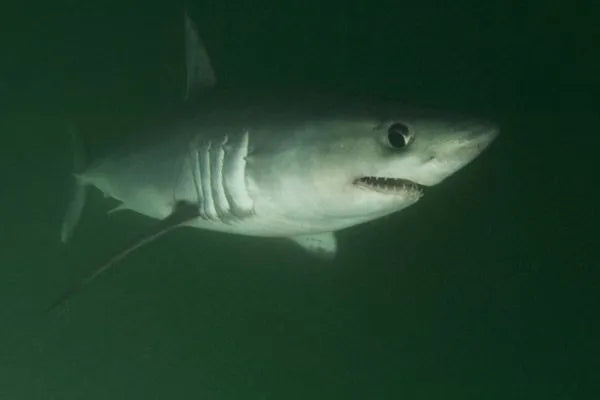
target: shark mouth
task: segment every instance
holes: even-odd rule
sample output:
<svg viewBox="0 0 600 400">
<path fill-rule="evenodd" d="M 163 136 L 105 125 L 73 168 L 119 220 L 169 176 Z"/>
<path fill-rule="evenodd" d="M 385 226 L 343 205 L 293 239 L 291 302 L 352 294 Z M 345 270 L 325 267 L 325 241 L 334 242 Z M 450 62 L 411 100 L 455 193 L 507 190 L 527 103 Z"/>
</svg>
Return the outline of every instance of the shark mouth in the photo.
<svg viewBox="0 0 600 400">
<path fill-rule="evenodd" d="M 366 176 L 355 179 L 353 183 L 360 187 L 382 193 L 395 194 L 393 193 L 413 194 L 421 196 L 423 193 L 423 186 L 409 180 L 397 178 L 378 177 L 370 176 Z"/>
</svg>

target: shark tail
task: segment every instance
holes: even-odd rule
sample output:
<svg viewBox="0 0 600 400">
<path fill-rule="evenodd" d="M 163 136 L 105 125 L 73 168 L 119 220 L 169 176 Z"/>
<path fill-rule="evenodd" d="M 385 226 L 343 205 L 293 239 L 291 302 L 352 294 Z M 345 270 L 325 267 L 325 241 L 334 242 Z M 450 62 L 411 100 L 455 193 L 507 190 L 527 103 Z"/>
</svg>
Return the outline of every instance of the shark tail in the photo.
<svg viewBox="0 0 600 400">
<path fill-rule="evenodd" d="M 87 159 L 85 150 L 77 131 L 74 126 L 69 126 L 68 130 L 71 137 L 73 152 L 73 177 L 74 181 L 71 198 L 69 203 L 62 223 L 60 236 L 63 243 L 66 243 L 70 238 L 81 217 L 86 198 L 87 190 L 87 186 L 80 177 L 79 175 L 87 166 Z"/>
</svg>

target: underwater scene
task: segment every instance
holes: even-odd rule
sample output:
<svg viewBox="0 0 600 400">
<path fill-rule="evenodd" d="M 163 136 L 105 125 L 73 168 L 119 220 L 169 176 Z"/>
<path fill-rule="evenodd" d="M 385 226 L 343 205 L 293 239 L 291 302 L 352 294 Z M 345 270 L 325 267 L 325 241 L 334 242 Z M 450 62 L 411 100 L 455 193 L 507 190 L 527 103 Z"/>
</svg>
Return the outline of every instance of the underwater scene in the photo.
<svg viewBox="0 0 600 400">
<path fill-rule="evenodd" d="M 3 5 L 0 65 L 0 208 L 0 400 L 141 399 L 589 399 L 598 398 L 600 281 L 598 255 L 598 158 L 600 119 L 596 94 L 599 87 L 598 10 L 591 2 L 476 2 L 199 0 L 183 2 L 61 1 Z"/>
</svg>

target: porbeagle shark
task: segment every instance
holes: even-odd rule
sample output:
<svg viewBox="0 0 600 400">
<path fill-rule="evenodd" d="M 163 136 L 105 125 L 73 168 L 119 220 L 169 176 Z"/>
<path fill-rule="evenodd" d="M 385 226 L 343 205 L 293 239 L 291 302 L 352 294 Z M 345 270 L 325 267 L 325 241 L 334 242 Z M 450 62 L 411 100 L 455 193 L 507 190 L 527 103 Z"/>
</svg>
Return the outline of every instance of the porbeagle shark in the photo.
<svg viewBox="0 0 600 400">
<path fill-rule="evenodd" d="M 80 218 L 87 188 L 94 186 L 107 196 L 121 202 L 116 210 L 128 210 L 159 220 L 156 226 L 119 252 L 61 299 L 81 288 L 136 248 L 175 228 L 184 226 L 252 236 L 289 238 L 312 253 L 329 258 L 335 256 L 337 245 L 334 232 L 400 211 L 416 203 L 423 195 L 426 187 L 438 184 L 472 161 L 497 137 L 499 130 L 494 123 L 474 118 L 404 107 L 394 102 L 357 100 L 345 97 L 280 95 L 271 98 L 251 93 L 241 97 L 219 89 L 211 61 L 194 24 L 185 14 L 186 82 L 185 99 L 195 97 L 193 115 L 163 128 L 162 140 L 110 155 L 84 167 L 81 151 L 76 154 L 75 191 L 62 225 L 61 236 L 63 242 L 67 241 Z"/>
</svg>

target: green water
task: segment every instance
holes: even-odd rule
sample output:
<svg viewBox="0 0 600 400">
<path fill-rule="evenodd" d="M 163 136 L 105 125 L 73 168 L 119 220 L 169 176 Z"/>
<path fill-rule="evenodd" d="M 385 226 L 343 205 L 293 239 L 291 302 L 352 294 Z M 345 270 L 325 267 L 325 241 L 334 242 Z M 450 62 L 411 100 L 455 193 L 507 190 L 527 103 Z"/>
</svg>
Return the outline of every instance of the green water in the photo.
<svg viewBox="0 0 600 400">
<path fill-rule="evenodd" d="M 74 279 L 95 267 L 98 261 L 152 223 L 136 214 L 104 215 L 113 204 L 95 192 L 89 199 L 82 222 L 68 246 L 59 244 L 59 227 L 69 194 L 70 149 L 65 127 L 68 120 L 76 123 L 95 154 L 114 147 L 130 129 L 148 124 L 175 105 L 181 92 L 181 9 L 166 2 L 105 1 L 99 4 L 71 1 L 34 4 L 29 8 L 3 5 L 0 65 L 1 204 L 0 243 L 0 399 L 478 399 L 590 399 L 598 397 L 599 282 L 597 242 L 597 162 L 599 125 L 597 101 L 591 94 L 599 83 L 592 3 L 461 1 L 451 5 L 402 2 L 277 2 L 239 1 L 189 2 L 223 85 L 262 88 L 289 84 L 380 95 L 422 105 L 456 109 L 493 118 L 501 124 L 503 134 L 485 154 L 402 213 L 339 233 L 340 255 L 333 263 L 318 262 L 289 243 L 190 230 L 177 231 L 136 253 L 59 310 L 49 314 L 42 311 Z"/>
</svg>

